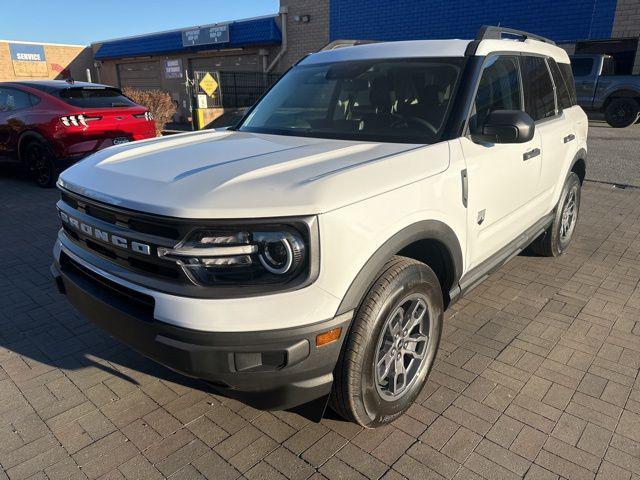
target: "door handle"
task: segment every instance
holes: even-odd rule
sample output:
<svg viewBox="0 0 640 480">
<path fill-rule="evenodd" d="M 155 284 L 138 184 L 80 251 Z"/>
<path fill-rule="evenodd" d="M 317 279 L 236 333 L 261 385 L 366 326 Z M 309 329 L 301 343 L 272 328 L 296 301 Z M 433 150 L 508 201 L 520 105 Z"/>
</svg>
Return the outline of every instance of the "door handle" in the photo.
<svg viewBox="0 0 640 480">
<path fill-rule="evenodd" d="M 526 161 L 530 159 L 538 156 L 541 154 L 541 150 L 538 148 L 531 149 L 533 150 L 528 151 L 523 154 L 523 161 Z"/>
<path fill-rule="evenodd" d="M 563 138 L 565 144 L 571 141 L 575 140 L 575 136 L 574 134 L 570 134 L 566 136 L 565 135 L 564 140 Z"/>
</svg>

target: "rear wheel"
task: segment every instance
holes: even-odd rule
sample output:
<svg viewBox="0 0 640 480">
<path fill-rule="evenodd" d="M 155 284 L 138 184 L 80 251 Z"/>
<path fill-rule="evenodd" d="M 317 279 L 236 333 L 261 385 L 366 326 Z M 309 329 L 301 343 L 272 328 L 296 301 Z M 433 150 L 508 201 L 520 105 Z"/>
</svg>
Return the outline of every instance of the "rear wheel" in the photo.
<svg viewBox="0 0 640 480">
<path fill-rule="evenodd" d="M 581 188 L 580 180 L 575 172 L 571 172 L 567 178 L 554 214 L 554 219 L 552 225 L 539 237 L 532 243 L 531 247 L 535 253 L 543 256 L 556 257 L 565 253 L 571 243 L 577 222 L 580 204 Z"/>
<path fill-rule="evenodd" d="M 605 110 L 605 119 L 609 125 L 615 128 L 625 128 L 635 123 L 640 118 L 640 105 L 634 98 L 615 98 L 607 106 Z"/>
<path fill-rule="evenodd" d="M 443 313 L 443 301 L 439 282 L 433 271 L 423 263 L 403 257 L 394 257 L 385 267 L 358 309 L 335 371 L 334 389 L 330 401 L 332 408 L 346 419 L 370 428 L 386 425 L 402 415 L 411 405 L 422 389 L 435 358 L 441 336 Z"/>
<path fill-rule="evenodd" d="M 40 142 L 32 141 L 25 149 L 24 162 L 29 176 L 39 187 L 50 187 L 54 185 L 57 179 L 54 158 L 47 146 Z"/>
</svg>

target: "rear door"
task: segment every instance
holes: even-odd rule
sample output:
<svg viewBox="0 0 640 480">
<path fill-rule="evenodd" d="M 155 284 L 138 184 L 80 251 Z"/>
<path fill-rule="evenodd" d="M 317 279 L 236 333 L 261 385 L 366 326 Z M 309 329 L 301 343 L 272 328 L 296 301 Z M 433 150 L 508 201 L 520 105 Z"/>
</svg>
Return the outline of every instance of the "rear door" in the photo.
<svg viewBox="0 0 640 480">
<path fill-rule="evenodd" d="M 547 214 L 554 188 L 557 183 L 564 161 L 567 146 L 564 139 L 575 133 L 571 131 L 571 124 L 566 119 L 561 109 L 556 102 L 556 89 L 552 79 L 547 59 L 540 56 L 521 56 L 520 61 L 524 87 L 525 111 L 534 119 L 536 127 L 536 134 L 540 137 L 541 145 L 541 171 L 539 187 L 536 192 L 537 204 L 542 210 L 537 213 L 538 219 Z"/>
<path fill-rule="evenodd" d="M 587 107 L 591 107 L 595 93 L 597 81 L 597 72 L 595 72 L 596 63 L 593 57 L 581 57 L 577 56 L 571 58 L 571 63 L 575 80 L 575 85 L 578 103 L 582 106 Z"/>
<path fill-rule="evenodd" d="M 530 142 L 518 144 L 500 144 L 477 140 L 472 133 L 480 131 L 487 115 L 493 110 L 522 110 L 524 98 L 518 56 L 494 55 L 487 58 L 477 91 L 473 111 L 470 120 L 470 135 L 461 138 L 461 144 L 467 167 L 468 199 L 468 232 L 469 238 L 467 255 L 468 267 L 473 268 L 507 245 L 539 219 L 538 210 L 533 202 L 538 192 L 541 167 L 541 141 L 537 132 Z"/>
</svg>

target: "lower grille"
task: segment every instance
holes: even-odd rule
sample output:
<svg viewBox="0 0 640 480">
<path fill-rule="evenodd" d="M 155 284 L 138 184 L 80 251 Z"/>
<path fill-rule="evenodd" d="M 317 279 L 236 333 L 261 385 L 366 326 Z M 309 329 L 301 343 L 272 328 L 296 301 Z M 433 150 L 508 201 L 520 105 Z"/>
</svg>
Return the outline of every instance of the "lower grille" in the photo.
<svg viewBox="0 0 640 480">
<path fill-rule="evenodd" d="M 60 253 L 60 267 L 63 273 L 71 278 L 74 283 L 76 283 L 84 289 L 90 291 L 93 295 L 106 303 L 126 312 L 139 319 L 150 322 L 154 320 L 153 316 L 155 303 L 153 297 L 136 291 L 114 282 L 101 276 L 77 262 L 63 252 Z"/>
</svg>

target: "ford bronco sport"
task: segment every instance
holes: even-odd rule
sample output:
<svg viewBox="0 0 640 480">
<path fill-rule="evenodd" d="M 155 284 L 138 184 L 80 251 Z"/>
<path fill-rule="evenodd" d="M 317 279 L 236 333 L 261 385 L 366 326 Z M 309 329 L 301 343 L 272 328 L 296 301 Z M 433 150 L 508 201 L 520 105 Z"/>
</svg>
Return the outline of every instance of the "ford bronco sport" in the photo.
<svg viewBox="0 0 640 480">
<path fill-rule="evenodd" d="M 235 127 L 222 131 L 203 131 L 115 146 L 95 154 L 64 172 L 59 179 L 61 231 L 55 244 L 53 272 L 59 288 L 82 314 L 112 335 L 147 356 L 179 372 L 205 380 L 221 392 L 264 410 L 295 408 L 319 419 L 328 403 L 343 417 L 370 428 L 390 423 L 408 409 L 424 385 L 438 349 L 445 309 L 499 266 L 533 242 L 533 250 L 544 256 L 559 256 L 568 249 L 577 222 L 586 155 L 587 118 L 576 102 L 568 55 L 551 41 L 523 32 L 484 26 L 475 40 L 423 41 L 375 43 L 328 50 L 307 56 L 283 76 Z"/>
</svg>

